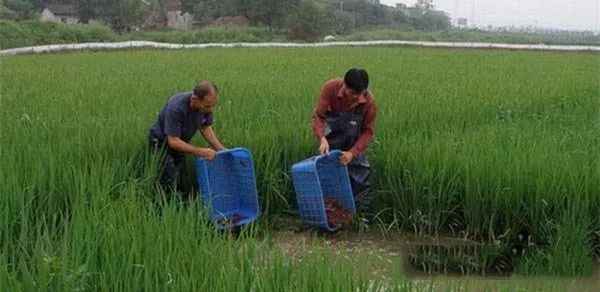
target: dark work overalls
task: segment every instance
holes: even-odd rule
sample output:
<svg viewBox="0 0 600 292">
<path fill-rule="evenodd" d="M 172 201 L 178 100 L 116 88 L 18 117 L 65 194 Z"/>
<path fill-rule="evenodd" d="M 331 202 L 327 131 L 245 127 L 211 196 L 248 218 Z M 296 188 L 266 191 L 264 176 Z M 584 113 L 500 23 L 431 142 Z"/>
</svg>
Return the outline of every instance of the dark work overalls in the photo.
<svg viewBox="0 0 600 292">
<path fill-rule="evenodd" d="M 331 150 L 336 150 L 349 151 L 354 145 L 360 136 L 363 128 L 364 110 L 364 105 L 360 105 L 349 112 L 328 112 L 326 115 L 326 122 L 325 135 Z M 371 202 L 371 196 L 369 195 L 370 187 L 370 165 L 365 154 L 363 153 L 354 158 L 348 166 L 348 170 L 358 212 L 363 213 L 367 213 Z"/>
</svg>

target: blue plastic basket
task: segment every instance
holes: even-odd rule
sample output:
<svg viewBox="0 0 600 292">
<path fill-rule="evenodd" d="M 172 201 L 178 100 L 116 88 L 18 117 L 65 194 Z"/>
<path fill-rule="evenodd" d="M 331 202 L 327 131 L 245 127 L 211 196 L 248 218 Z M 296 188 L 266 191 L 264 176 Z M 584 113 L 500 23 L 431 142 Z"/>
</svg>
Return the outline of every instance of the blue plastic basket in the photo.
<svg viewBox="0 0 600 292">
<path fill-rule="evenodd" d="M 221 229 L 244 225 L 255 221 L 260 212 L 259 208 L 254 167 L 251 153 L 242 147 L 218 152 L 214 160 L 210 161 L 198 158 L 196 161 L 197 181 L 200 187 L 201 195 L 204 206 L 208 210 L 211 219 L 217 227 Z M 236 223 L 224 225 L 221 221 L 231 219 L 236 214 L 243 218 Z"/>
<path fill-rule="evenodd" d="M 318 226 L 329 231 L 334 231 L 338 228 L 329 225 L 324 202 L 325 198 L 331 197 L 337 200 L 345 209 L 350 210 L 352 214 L 356 213 L 354 198 L 348 174 L 347 167 L 342 165 L 339 161 L 342 152 L 337 150 L 331 151 L 328 155 L 316 156 L 295 164 L 292 168 L 292 176 L 297 199 L 300 216 L 305 223 Z"/>
</svg>

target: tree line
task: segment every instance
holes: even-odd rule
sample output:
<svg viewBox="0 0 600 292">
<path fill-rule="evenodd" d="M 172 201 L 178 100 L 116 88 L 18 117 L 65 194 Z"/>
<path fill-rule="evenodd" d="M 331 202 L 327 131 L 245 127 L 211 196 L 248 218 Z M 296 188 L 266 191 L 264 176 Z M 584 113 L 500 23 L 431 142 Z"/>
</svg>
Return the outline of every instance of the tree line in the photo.
<svg viewBox="0 0 600 292">
<path fill-rule="evenodd" d="M 251 25 L 267 27 L 274 30 L 286 30 L 291 38 L 312 39 L 328 34 L 347 34 L 360 29 L 376 27 L 394 28 L 408 30 L 439 31 L 451 28 L 450 20 L 446 13 L 436 10 L 431 0 L 420 0 L 413 6 L 392 7 L 380 4 L 378 0 L 180 0 L 182 12 L 193 14 L 196 26 L 210 25 L 214 20 L 224 16 L 244 16 Z M 117 31 L 127 31 L 142 25 L 149 12 L 156 12 L 166 16 L 167 0 L 65 0 L 61 1 L 43 0 L 0 0 L 0 18 L 17 20 L 34 18 L 48 2 L 60 4 L 74 4 L 79 21 L 85 23 L 93 19 L 102 21 Z"/>
</svg>

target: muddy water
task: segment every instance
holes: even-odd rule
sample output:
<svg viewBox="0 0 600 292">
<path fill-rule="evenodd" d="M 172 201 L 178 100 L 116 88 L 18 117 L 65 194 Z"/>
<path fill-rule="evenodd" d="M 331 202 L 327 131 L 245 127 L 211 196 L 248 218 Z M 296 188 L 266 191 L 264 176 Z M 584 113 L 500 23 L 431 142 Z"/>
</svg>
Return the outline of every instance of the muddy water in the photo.
<svg viewBox="0 0 600 292">
<path fill-rule="evenodd" d="M 463 246 L 470 247 L 478 245 L 476 243 L 453 238 L 439 238 L 417 237 L 394 233 L 388 233 L 372 231 L 368 232 L 356 232 L 342 231 L 332 235 L 320 233 L 313 230 L 296 230 L 273 231 L 271 235 L 273 244 L 282 249 L 284 253 L 293 258 L 299 258 L 316 249 L 330 251 L 335 255 L 359 268 L 360 272 L 373 279 L 386 280 L 397 278 L 403 278 L 428 287 L 436 287 L 432 290 L 485 291 L 513 291 L 517 288 L 539 291 L 600 291 L 600 264 L 596 268 L 594 273 L 591 277 L 571 278 L 535 277 L 527 277 L 514 274 L 497 274 L 492 273 L 473 275 L 466 275 L 459 273 L 426 273 L 415 268 L 411 261 L 416 246 Z"/>
</svg>

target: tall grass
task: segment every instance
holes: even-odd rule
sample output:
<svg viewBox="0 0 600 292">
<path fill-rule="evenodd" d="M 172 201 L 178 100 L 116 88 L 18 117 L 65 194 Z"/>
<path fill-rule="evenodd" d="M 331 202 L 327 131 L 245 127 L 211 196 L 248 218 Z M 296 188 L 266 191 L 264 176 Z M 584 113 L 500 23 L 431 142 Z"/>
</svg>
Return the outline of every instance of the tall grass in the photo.
<svg viewBox="0 0 600 292">
<path fill-rule="evenodd" d="M 173 30 L 141 31 L 119 34 L 112 31 L 109 27 L 99 24 L 69 24 L 33 21 L 25 21 L 19 22 L 4 20 L 0 20 L 0 49 L 54 44 L 96 42 L 109 42 L 138 40 L 162 42 L 177 43 L 246 42 L 259 42 L 286 41 L 285 32 L 278 30 L 272 30 L 265 27 L 240 27 L 230 26 L 208 27 L 186 31 Z"/>
<path fill-rule="evenodd" d="M 35 21 L 25 21 L 19 22 L 4 20 L 0 20 L 0 48 L 3 49 L 41 45 L 53 44 L 70 43 L 97 42 L 108 42 L 117 40 L 117 35 L 108 27 L 99 24 L 87 25 L 77 24 L 69 25 L 61 23 L 55 23 Z"/>
<path fill-rule="evenodd" d="M 284 33 L 280 31 L 274 31 L 261 27 L 246 27 L 225 26 L 221 27 L 207 27 L 200 29 L 188 31 L 165 30 L 161 31 L 134 32 L 120 36 L 121 40 L 150 40 L 159 42 L 180 43 L 217 43 L 240 42 L 259 42 L 284 41 L 285 37 Z"/>
<path fill-rule="evenodd" d="M 583 45 L 596 46 L 600 45 L 600 38 L 591 32 L 566 32 L 544 33 L 510 32 L 503 32 L 483 31 L 476 29 L 452 29 L 444 31 L 437 31 L 431 32 L 408 29 L 401 29 L 379 28 L 374 27 L 360 30 L 351 33 L 340 37 L 341 40 L 356 41 L 385 40 L 403 40 L 426 41 L 438 41 L 443 42 L 447 41 L 460 42 L 483 42 L 498 43 L 521 44 L 539 44 L 541 43 L 549 45 Z"/>
<path fill-rule="evenodd" d="M 145 155 L 147 130 L 170 94 L 190 89 L 196 79 L 213 79 L 221 88 L 221 99 L 216 115 L 216 130 L 227 146 L 245 146 L 254 152 L 260 198 L 266 217 L 295 205 L 288 171 L 293 163 L 315 153 L 309 118 L 322 83 L 353 66 L 365 67 L 372 76 L 372 89 L 380 109 L 376 137 L 369 154 L 375 167 L 379 210 L 384 221 L 395 219 L 401 229 L 431 234 L 447 233 L 506 244 L 523 232 L 531 235 L 543 255 L 528 257 L 527 267 L 535 267 L 550 257 L 557 267 L 574 255 L 589 262 L 592 252 L 589 236 L 599 228 L 592 221 L 599 216 L 598 196 L 600 187 L 599 143 L 600 57 L 590 54 L 387 48 L 334 48 L 330 49 L 215 49 L 179 52 L 141 51 L 10 57 L 1 59 L 0 86 L 0 233 L 0 284 L 16 289 L 61 290 L 81 288 L 95 290 L 232 290 L 264 287 L 268 290 L 297 289 L 329 289 L 348 291 L 368 285 L 342 264 L 328 263 L 293 265 L 275 254 L 261 252 L 260 241 L 249 237 L 235 242 L 215 235 L 196 208 L 173 205 L 155 207 L 152 183 L 154 170 Z M 570 268 L 545 271 L 558 274 L 584 274 L 589 272 L 589 263 Z M 274 270 L 254 268 L 262 259 L 274 266 Z M 576 251 L 558 248 L 565 239 Z M 323 283 L 309 280 L 321 274 Z"/>
</svg>

